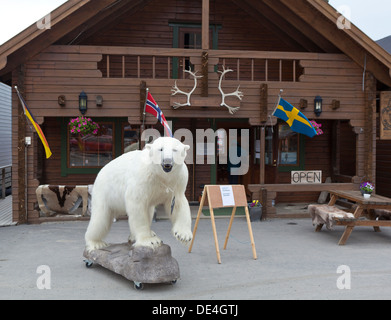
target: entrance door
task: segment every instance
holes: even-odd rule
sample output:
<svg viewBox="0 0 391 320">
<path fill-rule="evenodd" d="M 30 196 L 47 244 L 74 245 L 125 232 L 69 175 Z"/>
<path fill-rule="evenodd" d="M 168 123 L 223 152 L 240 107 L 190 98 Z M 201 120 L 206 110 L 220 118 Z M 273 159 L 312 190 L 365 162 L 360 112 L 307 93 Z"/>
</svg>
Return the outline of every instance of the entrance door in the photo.
<svg viewBox="0 0 391 320">
<path fill-rule="evenodd" d="M 233 121 L 227 120 L 216 120 L 215 128 L 217 129 L 217 140 L 216 159 L 215 170 L 216 184 L 247 184 L 251 183 L 251 173 L 254 167 L 254 144 L 253 131 L 247 120 L 237 120 Z M 249 165 L 248 171 L 242 163 L 241 159 Z M 238 175 L 234 173 L 238 171 Z"/>
<path fill-rule="evenodd" d="M 270 126 L 265 128 L 265 184 L 273 184 L 277 183 L 277 166 L 278 144 L 275 142 L 278 141 L 278 134 L 276 128 Z"/>
</svg>

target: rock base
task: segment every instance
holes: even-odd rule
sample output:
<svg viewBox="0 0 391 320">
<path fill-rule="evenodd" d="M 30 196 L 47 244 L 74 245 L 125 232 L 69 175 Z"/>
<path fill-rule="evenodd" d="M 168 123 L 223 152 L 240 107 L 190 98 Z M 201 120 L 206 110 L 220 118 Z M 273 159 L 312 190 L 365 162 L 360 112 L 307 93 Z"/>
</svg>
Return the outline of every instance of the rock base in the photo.
<svg viewBox="0 0 391 320">
<path fill-rule="evenodd" d="M 94 250 L 90 252 L 84 251 L 83 255 L 86 259 L 86 266 L 89 267 L 94 263 L 98 264 L 124 277 L 129 280 L 134 281 L 135 287 L 144 283 L 175 283 L 180 276 L 178 262 L 171 256 L 171 248 L 167 245 L 163 244 L 154 250 L 148 247 L 134 247 L 129 243 L 113 244 L 99 250 Z"/>
</svg>

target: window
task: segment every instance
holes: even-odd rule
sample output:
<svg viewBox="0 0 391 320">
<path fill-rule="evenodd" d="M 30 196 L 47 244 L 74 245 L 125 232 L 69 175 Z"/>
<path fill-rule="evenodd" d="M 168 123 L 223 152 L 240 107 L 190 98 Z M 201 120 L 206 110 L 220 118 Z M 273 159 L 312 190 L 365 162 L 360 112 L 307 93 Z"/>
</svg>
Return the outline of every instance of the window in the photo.
<svg viewBox="0 0 391 320">
<path fill-rule="evenodd" d="M 197 28 L 184 28 L 180 30 L 180 40 L 179 44 L 181 48 L 182 47 L 186 49 L 201 49 L 202 47 L 202 37 L 201 30 Z M 194 72 L 194 65 L 191 64 L 189 58 L 185 58 L 185 70 L 190 70 Z"/>
<path fill-rule="evenodd" d="M 114 123 L 99 123 L 100 128 L 98 135 L 93 135 L 91 134 L 83 136 L 76 134 L 70 134 L 68 129 L 69 140 L 68 138 L 69 158 L 68 167 L 78 168 L 89 167 L 102 167 L 108 163 L 113 159 L 114 151 L 113 137 L 114 129 Z"/>
<path fill-rule="evenodd" d="M 127 122 L 127 118 L 93 118 L 93 120 L 99 124 L 100 128 L 98 135 L 87 135 L 82 137 L 78 135 L 71 134 L 68 125 L 70 118 L 62 118 L 61 125 L 61 175 L 66 176 L 69 174 L 97 174 L 101 168 L 115 158 L 129 151 L 139 149 L 140 131 L 140 126 L 135 126 L 131 125 Z"/>
<path fill-rule="evenodd" d="M 273 165 L 274 156 L 273 151 L 273 128 L 271 127 L 266 127 L 265 138 L 265 164 L 270 166 Z M 259 143 L 259 151 L 260 149 L 260 141 Z"/>
<path fill-rule="evenodd" d="M 279 143 L 278 152 L 278 166 L 298 166 L 300 162 L 299 145 L 299 134 L 292 131 L 288 125 L 284 123 L 280 123 L 278 126 L 278 139 Z"/>
<path fill-rule="evenodd" d="M 171 23 L 168 25 L 172 27 L 173 33 L 173 48 L 196 49 L 202 49 L 202 37 L 201 24 Z M 174 57 L 172 61 L 172 66 L 173 78 L 178 79 L 181 75 L 185 76 L 184 70 L 189 70 L 189 67 L 193 68 L 188 57 L 180 58 Z M 218 49 L 218 32 L 220 28 L 221 30 L 221 25 L 210 25 L 210 48 Z"/>
<path fill-rule="evenodd" d="M 132 151 L 139 150 L 140 146 L 139 141 L 140 143 L 140 127 L 138 126 L 133 126 L 129 124 L 123 124 L 122 136 L 123 138 L 123 147 L 122 149 L 123 153 L 124 153 Z"/>
</svg>

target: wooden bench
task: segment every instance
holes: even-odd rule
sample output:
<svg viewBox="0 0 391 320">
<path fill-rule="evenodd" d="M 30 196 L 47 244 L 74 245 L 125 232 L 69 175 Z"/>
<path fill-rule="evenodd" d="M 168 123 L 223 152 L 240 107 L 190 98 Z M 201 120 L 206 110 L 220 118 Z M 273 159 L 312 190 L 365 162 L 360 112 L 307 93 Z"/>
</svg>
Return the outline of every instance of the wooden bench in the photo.
<svg viewBox="0 0 391 320">
<path fill-rule="evenodd" d="M 330 206 L 326 204 L 320 205 L 313 204 L 308 206 L 308 211 L 311 216 L 313 224 L 316 228 L 315 231 L 320 232 L 323 226 L 326 225 L 327 229 L 331 230 L 334 225 L 339 225 L 343 221 L 348 221 L 356 220 L 353 214 L 340 209 L 335 206 Z"/>
<path fill-rule="evenodd" d="M 327 191 L 331 189 L 336 190 L 352 190 L 357 189 L 357 184 L 353 183 L 324 183 L 320 184 L 254 184 L 249 184 L 248 189 L 251 194 L 251 200 L 258 200 L 262 203 L 263 211 L 262 215 L 264 220 L 267 216 L 267 215 L 276 214 L 276 209 L 273 205 L 273 201 L 276 197 L 278 192 L 320 192 Z"/>
</svg>

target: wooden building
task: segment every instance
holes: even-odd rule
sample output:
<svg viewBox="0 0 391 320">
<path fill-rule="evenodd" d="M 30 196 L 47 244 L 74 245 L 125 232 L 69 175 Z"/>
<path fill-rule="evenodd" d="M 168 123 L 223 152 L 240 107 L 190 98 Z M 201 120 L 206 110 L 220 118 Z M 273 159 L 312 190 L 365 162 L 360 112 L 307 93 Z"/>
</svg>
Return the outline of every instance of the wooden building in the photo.
<svg viewBox="0 0 391 320">
<path fill-rule="evenodd" d="M 69 0 L 44 19 L 33 25 L 0 47 L 0 81 L 19 88 L 36 120 L 40 123 L 53 153 L 52 158 L 46 159 L 40 141 L 34 133 L 32 146 L 25 147 L 25 136 L 33 136 L 15 92 L 13 92 L 12 138 L 14 222 L 41 222 L 34 190 L 41 184 L 70 185 L 92 184 L 101 166 L 122 153 L 134 142 L 139 142 L 145 87 L 149 89 L 180 139 L 183 132 L 192 132 L 191 151 L 195 158 L 203 149 L 216 161 L 188 164 L 190 174 L 187 194 L 189 201 L 198 201 L 204 184 L 229 183 L 227 165 L 218 161 L 214 145 L 211 152 L 203 137 L 197 142 L 196 134 L 211 128 L 218 135 L 218 129 L 237 129 L 243 139 L 249 137 L 249 172 L 239 179 L 244 185 L 280 185 L 280 192 L 275 201 L 316 201 L 320 191 L 307 186 L 290 186 L 292 170 L 322 171 L 322 183 L 330 176 L 333 183 L 358 183 L 364 179 L 376 182 L 377 117 L 380 113 L 380 96 L 391 87 L 391 56 L 356 27 L 345 20 L 327 1 L 317 0 Z M 281 89 L 286 100 L 300 109 L 309 118 L 321 123 L 324 134 L 311 139 L 286 130 L 286 125 L 271 116 Z M 88 96 L 87 115 L 103 127 L 99 137 L 90 137 L 81 142 L 68 131 L 69 119 L 79 116 L 79 95 L 83 92 Z M 185 71 L 189 69 L 202 76 L 190 98 L 191 105 L 175 109 L 175 103 L 186 103 L 185 94 L 171 95 L 174 84 L 183 92 L 190 92 L 194 86 L 194 77 Z M 222 103 L 222 95 L 219 89 L 220 72 L 228 68 L 233 70 L 220 79 L 223 93 L 233 93 L 239 86 L 244 98 L 227 95 L 226 104 L 240 109 L 232 115 Z M 154 117 L 147 115 L 145 127 L 164 131 Z M 322 112 L 317 116 L 314 111 L 314 101 L 317 96 L 322 98 Z"/>
</svg>

